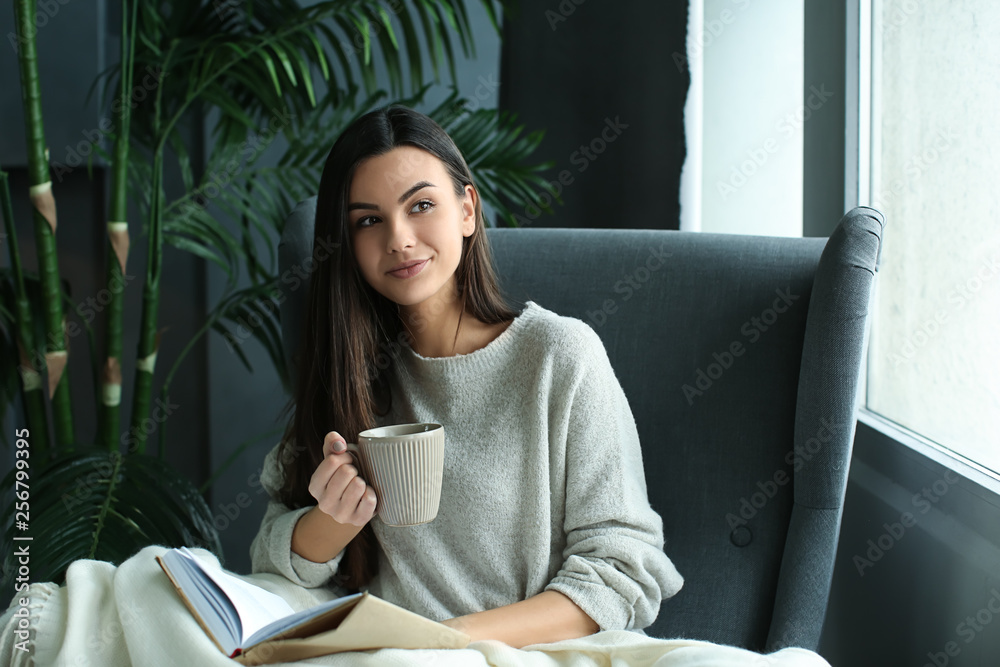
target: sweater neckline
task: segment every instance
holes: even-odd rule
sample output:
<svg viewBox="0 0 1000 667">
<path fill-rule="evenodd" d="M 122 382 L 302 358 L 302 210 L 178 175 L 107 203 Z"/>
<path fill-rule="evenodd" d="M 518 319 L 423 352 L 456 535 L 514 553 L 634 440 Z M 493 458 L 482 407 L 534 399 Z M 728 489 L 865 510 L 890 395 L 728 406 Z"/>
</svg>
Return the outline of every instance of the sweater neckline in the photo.
<svg viewBox="0 0 1000 667">
<path fill-rule="evenodd" d="M 514 340 L 531 319 L 539 313 L 541 307 L 529 299 L 522 310 L 507 327 L 504 331 L 482 348 L 469 353 L 442 357 L 426 357 L 416 352 L 405 341 L 401 341 L 401 356 L 406 367 L 420 375 L 436 375 L 453 373 L 463 369 L 485 367 L 498 358 L 506 355 Z"/>
</svg>

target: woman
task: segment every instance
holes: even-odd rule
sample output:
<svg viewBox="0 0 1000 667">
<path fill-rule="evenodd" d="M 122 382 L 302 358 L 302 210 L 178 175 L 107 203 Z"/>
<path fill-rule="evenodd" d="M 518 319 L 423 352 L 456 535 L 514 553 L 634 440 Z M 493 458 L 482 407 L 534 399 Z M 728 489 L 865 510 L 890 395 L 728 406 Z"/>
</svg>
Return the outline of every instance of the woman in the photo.
<svg viewBox="0 0 1000 667">
<path fill-rule="evenodd" d="M 631 410 L 597 334 L 581 320 L 561 316 L 530 300 L 519 314 L 504 303 L 493 271 L 479 195 L 465 161 L 447 133 L 426 115 L 395 105 L 360 116 L 336 141 L 325 163 L 317 201 L 315 236 L 336 242 L 335 254 L 312 274 L 293 413 L 283 440 L 267 457 L 261 479 L 272 498 L 251 549 L 253 572 L 276 572 L 303 586 L 337 585 L 362 590 L 464 631 L 474 640 L 494 638 L 515 647 L 585 636 L 605 629 L 641 629 L 654 622 L 661 600 L 674 595 L 684 582 L 663 550 L 662 520 L 648 503 L 637 432 Z M 360 475 L 344 445 L 368 427 L 430 420 L 445 425 L 447 442 L 439 513 L 433 522 L 413 527 L 387 527 L 377 517 L 378 498 Z"/>
</svg>

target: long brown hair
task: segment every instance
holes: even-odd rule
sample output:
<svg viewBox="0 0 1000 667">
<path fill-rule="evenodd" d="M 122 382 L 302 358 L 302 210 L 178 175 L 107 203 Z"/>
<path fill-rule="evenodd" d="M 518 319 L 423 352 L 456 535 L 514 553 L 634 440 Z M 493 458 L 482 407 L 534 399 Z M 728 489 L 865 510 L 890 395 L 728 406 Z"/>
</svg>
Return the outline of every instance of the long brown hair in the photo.
<svg viewBox="0 0 1000 667">
<path fill-rule="evenodd" d="M 311 277 L 299 351 L 295 394 L 281 413 L 296 408 L 282 439 L 279 459 L 284 478 L 278 499 L 292 509 L 316 504 L 308 489 L 309 479 L 322 459 L 322 444 L 326 433 L 335 430 L 349 442 L 356 442 L 359 432 L 376 426 L 375 417 L 387 414 L 391 407 L 389 380 L 394 370 L 396 340 L 413 344 L 396 305 L 374 290 L 361 276 L 353 250 L 348 226 L 347 201 L 353 174 L 363 160 L 389 152 L 399 146 L 408 145 L 423 149 L 441 160 L 452 179 L 456 196 L 464 196 L 465 184 L 475 186 L 467 163 L 448 133 L 430 117 L 404 106 L 392 105 L 368 112 L 351 123 L 336 140 L 325 162 L 317 198 L 314 243 L 321 239 L 334 248 L 328 261 L 319 262 Z M 485 231 L 485 219 L 478 195 L 475 203 L 476 229 L 465 239 L 456 281 L 462 308 L 486 324 L 509 322 L 518 314 L 510 308 L 500 292 Z M 377 542 L 369 522 L 347 547 L 336 580 L 348 589 L 357 590 L 368 584 L 378 571 Z"/>
</svg>

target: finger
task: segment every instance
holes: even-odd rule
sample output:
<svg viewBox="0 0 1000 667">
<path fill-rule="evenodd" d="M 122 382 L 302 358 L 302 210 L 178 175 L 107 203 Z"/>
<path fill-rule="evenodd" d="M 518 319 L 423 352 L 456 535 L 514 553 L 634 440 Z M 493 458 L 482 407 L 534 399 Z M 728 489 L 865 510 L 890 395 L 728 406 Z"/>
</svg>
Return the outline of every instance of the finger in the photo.
<svg viewBox="0 0 1000 667">
<path fill-rule="evenodd" d="M 343 455 L 325 457 L 317 467 L 310 479 L 308 490 L 311 495 L 318 500 L 321 498 L 334 475 L 341 466 L 345 463 L 350 463 L 350 458 Z"/>
<path fill-rule="evenodd" d="M 356 502 L 353 502 L 354 494 L 356 490 L 354 480 L 345 493 L 345 501 L 344 506 L 347 510 L 349 514 L 346 518 L 346 522 L 362 527 L 371 520 L 375 513 L 375 509 L 377 504 L 377 496 L 372 487 L 368 484 Z M 347 501 L 349 497 L 352 501 Z"/>
<path fill-rule="evenodd" d="M 357 477 L 363 484 L 365 481 L 360 475 L 359 469 L 351 463 L 346 463 L 338 468 L 329 481 L 327 488 L 334 497 L 339 498 L 341 497 L 345 488 Z"/>
<path fill-rule="evenodd" d="M 352 465 L 360 471 L 360 467 L 352 452 L 344 452 L 346 453 L 332 454 L 326 458 L 324 462 L 328 462 L 332 465 L 334 470 L 345 465 Z"/>
<path fill-rule="evenodd" d="M 356 463 L 349 453 L 342 454 L 332 454 L 324 458 L 317 467 L 313 475 L 319 477 L 324 486 L 341 466 Z"/>
<path fill-rule="evenodd" d="M 358 503 L 355 514 L 356 518 L 356 525 L 363 526 L 373 518 L 376 512 L 377 504 L 377 495 L 372 487 L 369 485 L 366 490 L 364 495 Z"/>
<path fill-rule="evenodd" d="M 344 503 L 343 498 L 345 491 L 353 479 L 358 479 L 363 486 L 364 480 L 359 477 L 357 469 L 349 464 L 338 467 L 322 486 L 318 486 L 318 494 L 313 494 L 317 501 L 325 507 L 339 507 Z"/>
<path fill-rule="evenodd" d="M 341 457 L 327 456 L 320 463 L 317 467 L 313 475 L 321 478 L 324 484 L 333 476 L 337 470 L 344 462 Z"/>
<path fill-rule="evenodd" d="M 325 436 L 323 447 L 323 453 L 324 457 L 334 454 L 348 451 L 347 450 L 346 445 L 346 441 L 340 434 L 335 431 L 331 431 Z"/>
<path fill-rule="evenodd" d="M 363 503 L 365 495 L 368 491 L 368 487 L 362 478 L 355 476 L 348 482 L 338 502 L 331 507 L 330 515 L 340 523 L 349 523 L 355 525 L 363 526 L 369 517 L 365 518 L 359 508 Z"/>
<path fill-rule="evenodd" d="M 307 488 L 310 495 L 318 501 L 324 496 L 327 487 L 333 476 L 334 470 L 329 464 L 328 466 L 328 460 L 320 464 L 311 477 Z"/>
<path fill-rule="evenodd" d="M 321 509 L 339 522 L 343 523 L 346 516 L 350 514 L 351 510 L 344 502 L 345 496 L 350 497 L 349 488 L 353 479 L 358 479 L 362 488 L 355 493 L 359 495 L 363 493 L 363 481 L 349 470 L 350 466 L 342 466 L 328 481 L 325 486 L 321 488 L 318 496 L 316 496 L 317 504 Z"/>
<path fill-rule="evenodd" d="M 324 445 L 324 455 L 327 456 L 338 454 L 344 454 L 349 451 L 344 440 L 342 439 L 334 439 Z"/>
<path fill-rule="evenodd" d="M 357 510 L 358 505 L 364 496 L 368 487 L 362 478 L 358 477 L 353 477 L 347 484 L 343 491 L 341 498 L 341 502 L 349 514 Z"/>
<path fill-rule="evenodd" d="M 359 511 L 362 511 L 366 517 L 366 520 L 374 516 L 377 505 L 377 495 L 374 490 L 375 489 L 368 484 L 364 495 L 359 503 Z"/>
</svg>

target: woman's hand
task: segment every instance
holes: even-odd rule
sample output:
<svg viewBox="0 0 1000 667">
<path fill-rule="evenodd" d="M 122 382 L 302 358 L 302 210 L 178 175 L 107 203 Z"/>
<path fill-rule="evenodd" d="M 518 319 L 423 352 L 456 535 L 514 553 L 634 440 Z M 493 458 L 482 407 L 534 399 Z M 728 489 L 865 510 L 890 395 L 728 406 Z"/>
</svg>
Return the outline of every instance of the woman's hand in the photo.
<svg viewBox="0 0 1000 667">
<path fill-rule="evenodd" d="M 441 623 L 464 633 L 470 637 L 470 643 L 485 640 L 497 640 L 516 648 L 538 643 L 548 643 L 587 636 L 600 631 L 600 626 L 595 622 L 565 594 L 552 590 L 546 590 L 536 595 L 521 601 L 504 606 L 443 620 Z"/>
<path fill-rule="evenodd" d="M 470 643 L 481 639 L 475 634 L 476 630 L 468 621 L 468 616 L 459 616 L 440 621 L 440 623 L 447 626 L 464 633 L 470 637 Z"/>
<path fill-rule="evenodd" d="M 354 464 L 352 456 L 347 450 L 344 438 L 334 430 L 325 435 L 323 446 L 323 460 L 317 467 L 310 480 L 308 491 L 317 501 L 318 509 L 340 523 L 363 527 L 376 513 L 377 499 L 374 489 L 367 484 Z"/>
</svg>

